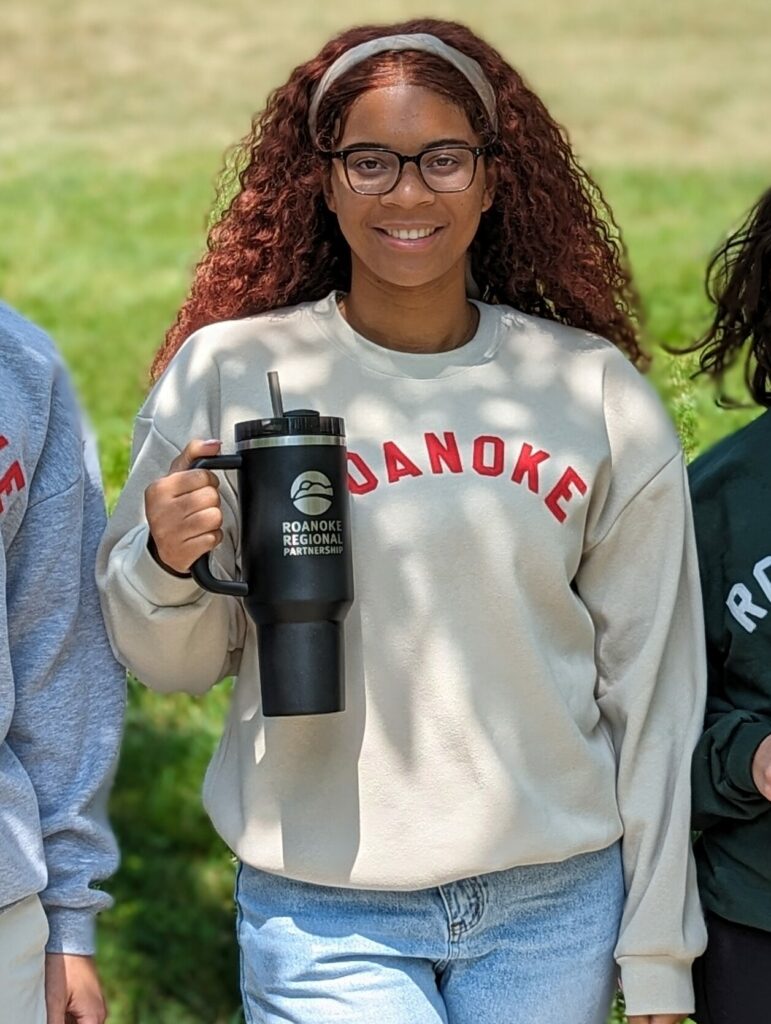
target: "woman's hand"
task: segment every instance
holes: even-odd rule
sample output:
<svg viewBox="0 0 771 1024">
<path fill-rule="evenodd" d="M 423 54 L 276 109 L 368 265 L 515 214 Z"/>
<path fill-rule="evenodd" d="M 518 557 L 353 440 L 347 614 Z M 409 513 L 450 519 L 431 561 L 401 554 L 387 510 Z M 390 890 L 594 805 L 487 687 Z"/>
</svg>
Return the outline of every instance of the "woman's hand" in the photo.
<svg viewBox="0 0 771 1024">
<path fill-rule="evenodd" d="M 178 574 L 187 574 L 196 559 L 212 550 L 222 539 L 222 514 L 220 505 L 219 482 L 214 473 L 205 469 L 191 469 L 192 462 L 197 458 L 210 457 L 218 453 L 221 443 L 217 440 L 202 441 L 194 440 L 189 443 L 181 454 L 171 462 L 169 474 L 149 486 L 145 492 L 145 509 L 151 537 L 151 551 L 162 566 Z"/>
<path fill-rule="evenodd" d="M 761 742 L 754 755 L 752 768 L 753 780 L 758 790 L 767 800 L 771 801 L 771 734 Z"/>
<path fill-rule="evenodd" d="M 680 1024 L 688 1019 L 688 1014 L 656 1014 L 650 1015 L 631 1016 L 627 1018 L 629 1024 Z"/>
<path fill-rule="evenodd" d="M 108 1016 L 93 958 L 89 956 L 62 954 L 47 954 L 45 968 L 45 991 L 47 1024 L 103 1024 Z"/>
</svg>

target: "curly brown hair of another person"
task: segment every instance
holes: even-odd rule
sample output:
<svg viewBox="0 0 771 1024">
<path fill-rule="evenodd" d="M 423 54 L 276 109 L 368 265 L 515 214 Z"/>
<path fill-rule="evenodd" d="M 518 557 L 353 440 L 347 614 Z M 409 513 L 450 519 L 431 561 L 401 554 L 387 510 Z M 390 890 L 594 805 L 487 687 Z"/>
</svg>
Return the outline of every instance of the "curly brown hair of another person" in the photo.
<svg viewBox="0 0 771 1024">
<path fill-rule="evenodd" d="M 320 142 L 332 143 L 350 106 L 365 89 L 396 82 L 430 87 L 462 107 L 479 134 L 490 135 L 479 98 L 455 68 L 433 55 L 417 51 L 378 54 L 350 70 L 327 94 L 319 109 L 318 138 L 311 139 L 307 113 L 314 88 L 326 69 L 344 52 L 364 41 L 392 34 L 431 33 L 479 62 L 496 94 L 500 130 L 491 153 L 499 171 L 494 203 L 483 216 L 471 249 L 471 269 L 485 302 L 510 304 L 523 311 L 593 332 L 616 344 L 641 369 L 648 362 L 638 340 L 638 305 L 618 228 L 598 186 L 578 164 L 565 133 L 539 99 L 496 50 L 461 24 L 424 18 L 387 26 L 365 26 L 347 30 L 326 44 L 317 56 L 294 70 L 286 83 L 271 94 L 264 111 L 253 119 L 251 131 L 231 153 L 221 180 L 206 252 L 196 268 L 191 289 L 153 362 L 152 375 L 157 379 L 189 334 L 211 322 L 248 316 L 323 297 L 333 290 L 347 291 L 350 286 L 350 255 L 335 218 L 324 203 L 322 185 L 328 164 L 320 154 Z"/>
<path fill-rule="evenodd" d="M 749 212 L 741 226 L 719 247 L 710 260 L 706 275 L 706 292 L 716 311 L 710 326 L 693 345 L 677 351 L 683 353 L 700 352 L 700 372 L 711 376 L 719 389 L 718 403 L 726 407 L 733 407 L 739 404 L 724 393 L 725 374 L 743 358 L 745 384 L 755 402 L 760 406 L 771 407 L 771 187 L 761 197 Z"/>
</svg>

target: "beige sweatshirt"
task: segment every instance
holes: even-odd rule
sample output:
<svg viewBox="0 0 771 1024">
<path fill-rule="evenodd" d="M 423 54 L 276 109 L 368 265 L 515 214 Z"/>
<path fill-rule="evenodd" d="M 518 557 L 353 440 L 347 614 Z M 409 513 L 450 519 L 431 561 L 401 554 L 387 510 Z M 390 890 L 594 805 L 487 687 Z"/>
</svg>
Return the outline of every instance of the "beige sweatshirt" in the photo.
<svg viewBox="0 0 771 1024">
<path fill-rule="evenodd" d="M 237 675 L 229 721 L 204 783 L 204 803 L 219 833 L 241 859 L 261 869 L 324 885 L 412 890 L 516 865 L 558 861 L 611 844 L 622 836 L 627 897 L 617 952 L 630 1014 L 692 1009 L 689 963 L 705 944 L 689 846 L 689 763 L 703 721 L 704 679 L 701 606 L 687 487 L 678 439 L 656 395 L 617 349 L 602 339 L 500 306 L 480 305 L 480 327 L 470 343 L 449 353 L 413 355 L 390 351 L 353 333 L 331 296 L 318 302 L 204 328 L 186 342 L 137 417 L 131 473 L 101 549 L 98 580 L 116 654 L 154 690 L 203 693 L 228 674 Z M 348 437 L 356 600 L 346 620 L 347 710 L 341 714 L 266 720 L 261 716 L 255 630 L 238 600 L 211 595 L 161 569 L 148 553 L 142 494 L 190 440 L 217 437 L 232 451 L 235 422 L 270 415 L 265 374 L 279 370 L 286 408 L 307 407 L 345 418 Z M 235 474 L 223 479 L 224 540 L 214 560 L 215 575 L 239 573 Z"/>
</svg>

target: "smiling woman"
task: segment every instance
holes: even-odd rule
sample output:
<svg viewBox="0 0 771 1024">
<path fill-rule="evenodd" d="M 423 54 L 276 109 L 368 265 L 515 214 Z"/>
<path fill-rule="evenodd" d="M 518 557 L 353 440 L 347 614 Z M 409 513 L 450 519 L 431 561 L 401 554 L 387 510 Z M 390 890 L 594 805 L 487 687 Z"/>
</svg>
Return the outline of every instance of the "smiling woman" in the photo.
<svg viewBox="0 0 771 1024">
<path fill-rule="evenodd" d="M 351 107 L 336 151 L 330 153 L 332 167 L 325 180 L 324 195 L 350 251 L 352 281 L 341 307 L 349 323 L 368 338 L 401 350 L 445 350 L 467 342 L 475 331 L 478 320 L 476 309 L 464 300 L 466 256 L 477 232 L 482 214 L 492 206 L 496 178 L 495 161 L 482 157 L 484 173 L 476 174 L 478 159 L 485 152 L 463 109 L 427 87 L 404 84 L 366 90 Z M 409 289 L 411 317 L 405 318 L 403 302 L 380 302 L 378 295 L 388 288 Z M 423 304 L 423 316 L 413 303 L 428 288 L 434 299 Z M 368 141 L 374 124 L 380 127 L 378 142 Z M 383 320 L 384 307 L 393 311 Z"/>
<path fill-rule="evenodd" d="M 213 228 L 189 296 L 156 359 L 157 384 L 137 420 L 132 471 L 101 551 L 99 575 L 113 643 L 138 676 L 155 689 L 201 691 L 237 673 L 230 719 L 207 776 L 204 799 L 215 826 L 240 859 L 237 897 L 246 1020 L 402 1024 L 531 1024 L 570 1016 L 571 1024 L 605 1024 L 620 971 L 628 1010 L 637 1024 L 674 1024 L 693 1007 L 689 965 L 705 936 L 689 857 L 689 762 L 704 710 L 698 584 L 682 457 L 671 423 L 631 362 L 640 363 L 631 287 L 610 213 L 540 100 L 495 50 L 461 25 L 423 21 L 350 30 L 332 41 L 276 91 L 241 147 L 237 191 Z M 247 416 L 265 416 L 254 383 L 276 369 L 291 406 L 316 406 L 343 415 L 347 430 L 356 596 L 346 621 L 346 711 L 297 719 L 267 717 L 261 704 L 256 628 L 237 601 L 204 594 L 188 573 L 194 560 L 212 550 L 225 576 L 240 575 L 239 527 L 234 482 L 191 467 Z M 322 559 L 340 543 L 326 494 L 297 487 L 282 513 L 285 549 L 292 557 Z"/>
<path fill-rule="evenodd" d="M 331 290 L 351 290 L 351 250 L 329 205 L 329 156 L 354 140 L 414 157 L 429 142 L 461 141 L 486 148 L 474 163 L 473 198 L 484 192 L 491 169 L 498 187 L 469 244 L 466 263 L 472 291 L 487 301 L 509 303 L 523 311 L 594 331 L 617 344 L 638 366 L 645 363 L 634 322 L 635 300 L 615 225 L 598 187 L 576 162 L 565 135 L 518 73 L 488 44 L 460 25 L 422 20 L 391 26 L 398 34 L 440 34 L 456 63 L 437 55 L 436 49 L 379 49 L 364 60 L 345 63 L 343 73 L 322 81 L 330 66 L 360 45 L 379 41 L 388 33 L 381 27 L 354 28 L 329 42 L 315 58 L 296 69 L 287 83 L 276 90 L 235 153 L 217 206 L 225 208 L 209 234 L 208 251 L 196 270 L 192 289 L 154 362 L 154 375 L 159 375 L 184 340 L 199 327 L 217 320 L 246 316 L 327 296 Z M 400 137 L 417 130 L 403 88 L 409 85 L 428 91 L 454 125 L 449 138 L 430 133 L 438 127 L 429 121 L 427 141 L 387 146 L 385 134 L 392 129 Z M 388 110 L 385 121 L 367 122 L 361 112 L 355 115 L 361 131 L 355 140 L 349 122 L 353 107 L 383 90 L 401 91 L 401 115 L 408 119 L 397 127 L 396 111 Z M 470 78 L 458 69 L 458 57 L 465 59 Z M 476 162 L 484 165 L 485 175 L 479 176 Z M 372 125 L 381 128 L 373 139 Z"/>
</svg>

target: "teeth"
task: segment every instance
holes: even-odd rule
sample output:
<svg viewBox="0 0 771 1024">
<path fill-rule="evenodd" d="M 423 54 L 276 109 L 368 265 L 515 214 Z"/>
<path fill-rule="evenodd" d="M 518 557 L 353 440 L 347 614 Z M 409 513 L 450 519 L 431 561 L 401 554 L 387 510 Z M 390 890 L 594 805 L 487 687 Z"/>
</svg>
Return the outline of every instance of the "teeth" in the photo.
<svg viewBox="0 0 771 1024">
<path fill-rule="evenodd" d="M 421 229 L 384 229 L 389 236 L 401 240 L 413 240 L 430 236 L 435 232 L 436 228 L 425 228 Z"/>
</svg>

